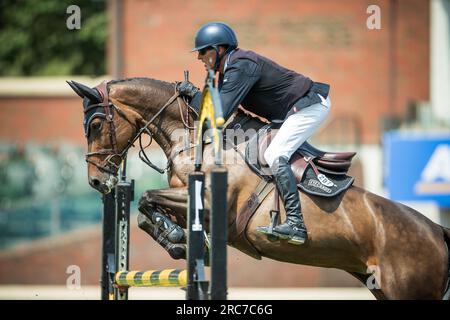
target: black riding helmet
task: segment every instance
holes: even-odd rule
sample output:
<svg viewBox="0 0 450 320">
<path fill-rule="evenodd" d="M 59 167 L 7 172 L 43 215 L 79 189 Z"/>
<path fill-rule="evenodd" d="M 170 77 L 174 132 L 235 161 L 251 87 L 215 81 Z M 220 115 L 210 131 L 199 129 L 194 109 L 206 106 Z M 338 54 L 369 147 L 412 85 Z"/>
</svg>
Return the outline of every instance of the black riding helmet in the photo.
<svg viewBox="0 0 450 320">
<path fill-rule="evenodd" d="M 209 47 L 211 47 L 215 49 L 217 56 L 215 65 L 214 69 L 217 71 L 220 64 L 221 58 L 229 52 L 234 49 L 238 46 L 237 38 L 233 29 L 224 23 L 218 22 L 212 22 L 204 25 L 198 30 L 195 39 L 195 48 L 192 49 L 192 52 L 197 51 Z M 221 56 L 219 55 L 218 46 L 221 45 L 227 45 L 228 47 L 227 51 Z"/>
</svg>

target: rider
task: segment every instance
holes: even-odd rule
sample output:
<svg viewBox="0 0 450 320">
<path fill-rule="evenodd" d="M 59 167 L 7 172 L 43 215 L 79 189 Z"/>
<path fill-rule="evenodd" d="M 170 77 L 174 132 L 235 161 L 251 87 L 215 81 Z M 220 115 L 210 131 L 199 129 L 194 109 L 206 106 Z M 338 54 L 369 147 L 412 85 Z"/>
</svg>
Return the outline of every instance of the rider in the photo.
<svg viewBox="0 0 450 320">
<path fill-rule="evenodd" d="M 303 244 L 307 238 L 307 233 L 302 214 L 296 180 L 289 163 L 291 156 L 314 132 L 325 119 L 330 110 L 329 85 L 312 81 L 310 78 L 285 68 L 270 60 L 254 52 L 238 48 L 238 43 L 235 33 L 228 25 L 218 22 L 204 24 L 198 31 L 195 38 L 195 47 L 192 51 L 198 51 L 198 58 L 208 67 L 219 73 L 218 85 L 225 121 L 236 110 L 239 104 L 249 111 L 270 121 L 279 120 L 284 121 L 276 135 L 264 153 L 264 158 L 272 170 L 277 187 L 283 200 L 286 213 L 286 222 L 273 228 L 273 234 L 294 244 Z M 201 91 L 188 81 L 184 81 L 178 84 L 178 92 L 189 99 L 191 104 L 198 109 L 201 95 Z"/>
</svg>

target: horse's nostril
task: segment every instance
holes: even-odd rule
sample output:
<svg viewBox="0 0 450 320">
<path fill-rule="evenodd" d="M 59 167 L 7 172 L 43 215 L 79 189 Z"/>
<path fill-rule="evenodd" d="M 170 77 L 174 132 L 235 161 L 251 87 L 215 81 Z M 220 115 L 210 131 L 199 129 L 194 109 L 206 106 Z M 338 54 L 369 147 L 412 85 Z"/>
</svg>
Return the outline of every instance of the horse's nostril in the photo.
<svg viewBox="0 0 450 320">
<path fill-rule="evenodd" d="M 94 187 L 98 187 L 100 184 L 100 180 L 96 178 L 92 178 L 91 181 L 91 182 Z"/>
</svg>

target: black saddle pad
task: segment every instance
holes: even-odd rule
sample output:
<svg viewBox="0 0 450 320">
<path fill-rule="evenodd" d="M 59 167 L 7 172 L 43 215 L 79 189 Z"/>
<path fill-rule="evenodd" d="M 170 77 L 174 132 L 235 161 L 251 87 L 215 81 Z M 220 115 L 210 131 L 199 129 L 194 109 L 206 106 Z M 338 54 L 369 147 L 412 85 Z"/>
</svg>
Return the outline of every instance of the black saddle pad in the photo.
<svg viewBox="0 0 450 320">
<path fill-rule="evenodd" d="M 341 174 L 333 174 L 329 172 L 325 173 L 320 171 L 318 176 L 309 164 L 305 171 L 301 181 L 298 185 L 299 188 L 305 192 L 314 195 L 328 197 L 332 197 L 337 195 L 343 191 L 349 188 L 354 182 L 354 178 L 350 176 Z"/>
</svg>

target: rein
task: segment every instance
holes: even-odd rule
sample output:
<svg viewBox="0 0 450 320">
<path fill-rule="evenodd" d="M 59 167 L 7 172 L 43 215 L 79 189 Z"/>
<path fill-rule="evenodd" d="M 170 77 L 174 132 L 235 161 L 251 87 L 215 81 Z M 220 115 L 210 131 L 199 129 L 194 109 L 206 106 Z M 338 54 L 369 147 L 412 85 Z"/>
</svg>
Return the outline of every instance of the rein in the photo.
<svg viewBox="0 0 450 320">
<path fill-rule="evenodd" d="M 87 153 L 85 161 L 95 166 L 100 170 L 115 175 L 118 169 L 120 164 L 124 159 L 129 149 L 133 146 L 138 138 L 140 148 L 139 155 L 140 159 L 149 166 L 162 174 L 168 170 L 172 161 L 169 159 L 166 167 L 162 169 L 153 164 L 147 156 L 144 150 L 152 143 L 152 134 L 149 129 L 149 125 L 153 123 L 161 114 L 169 106 L 176 100 L 177 100 L 183 125 L 187 131 L 195 128 L 189 126 L 189 110 L 195 111 L 188 105 L 186 112 L 186 119 L 184 119 L 180 100 L 181 98 L 179 93 L 175 88 L 175 92 L 169 99 L 158 111 L 151 119 L 146 122 L 144 126 L 139 129 L 133 139 L 128 140 L 127 146 L 120 152 L 118 152 L 116 130 L 114 123 L 114 110 L 129 123 L 137 128 L 137 125 L 130 121 L 122 110 L 109 101 L 107 86 L 107 81 L 105 81 L 95 88 L 102 95 L 103 102 L 90 106 L 84 110 L 85 114 L 94 108 L 104 107 L 104 114 L 96 115 L 106 119 L 109 126 L 108 131 L 111 148 Z M 90 156 L 105 155 L 107 156 L 101 165 L 89 159 Z M 143 147 L 142 142 L 142 133 L 148 134 L 150 138 L 150 142 L 147 146 Z M 118 157 L 118 165 L 112 161 Z M 87 126 L 88 128 L 90 121 L 95 117 L 91 117 Z"/>
</svg>

